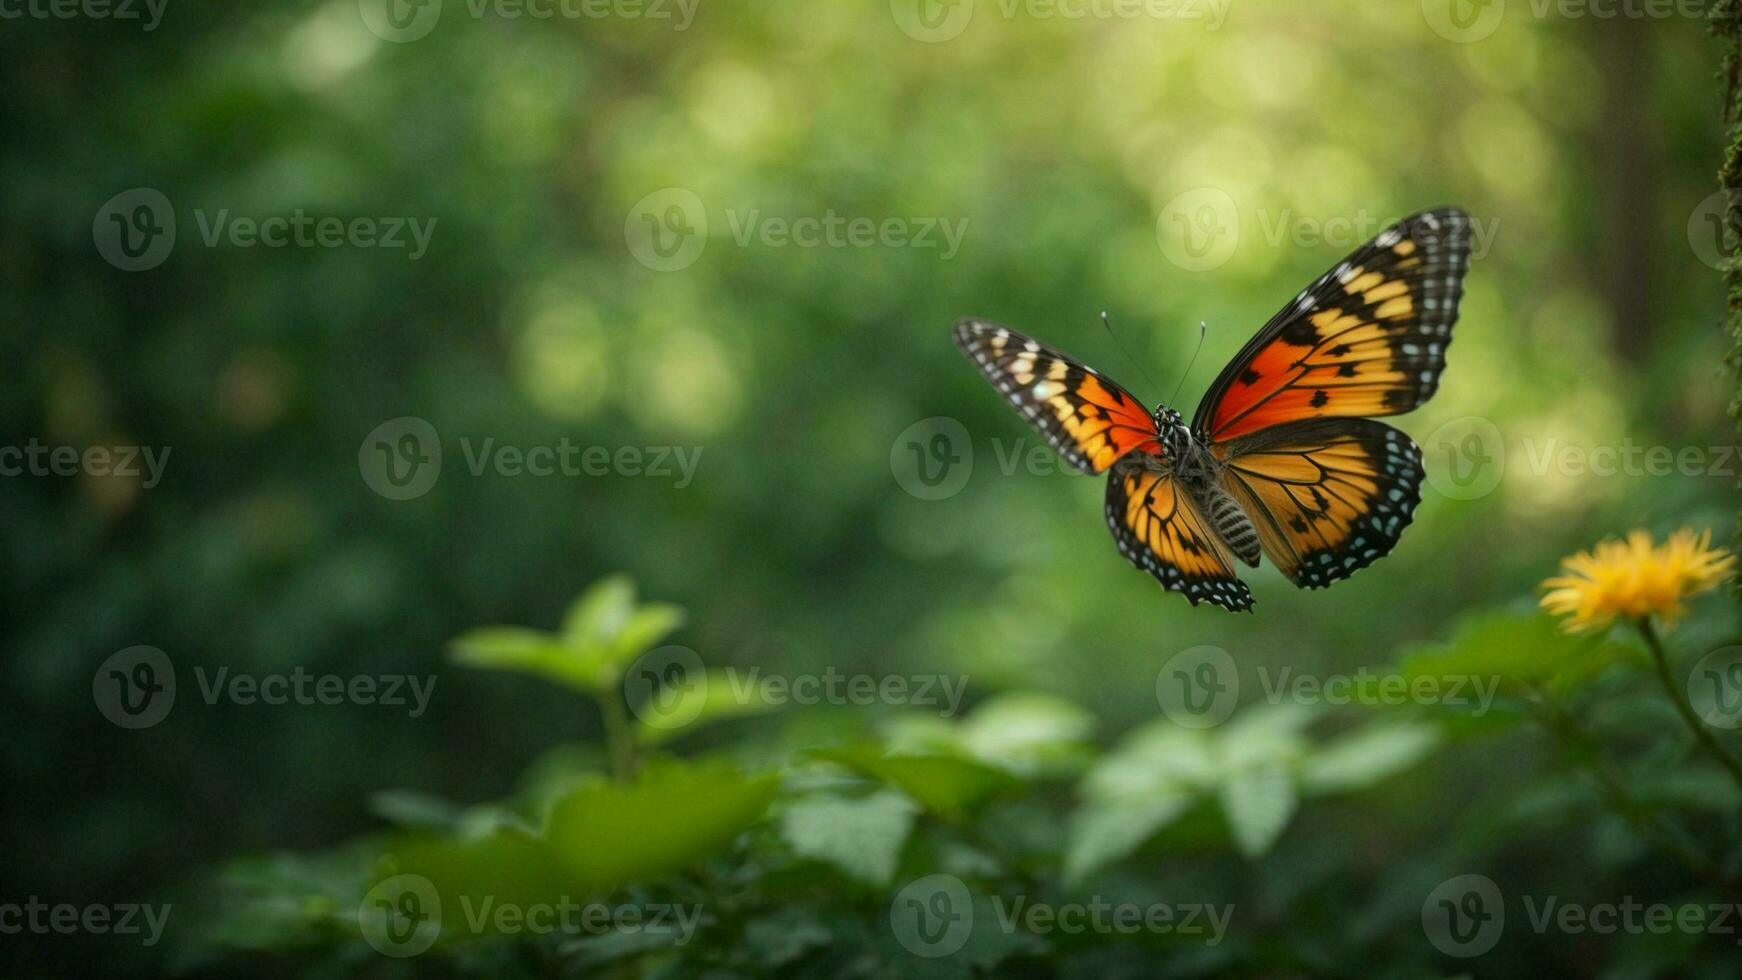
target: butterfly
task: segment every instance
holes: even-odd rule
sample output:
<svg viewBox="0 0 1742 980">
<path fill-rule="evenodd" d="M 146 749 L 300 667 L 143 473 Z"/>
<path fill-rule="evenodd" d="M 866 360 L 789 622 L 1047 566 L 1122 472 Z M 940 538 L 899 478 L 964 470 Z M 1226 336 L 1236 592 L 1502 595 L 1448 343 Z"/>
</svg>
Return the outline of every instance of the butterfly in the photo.
<svg viewBox="0 0 1742 980">
<path fill-rule="evenodd" d="M 1406 217 L 1345 258 L 1282 309 L 1243 347 L 1212 384 L 1188 427 L 1180 413 L 1162 403 L 1151 413 L 1121 385 L 1060 351 L 989 320 L 964 319 L 955 326 L 955 343 L 1071 466 L 1090 474 L 1109 473 L 1105 516 L 1121 553 L 1171 591 L 1236 612 L 1253 607 L 1251 591 L 1235 574 L 1235 561 L 1257 568 L 1261 553 L 1303 589 L 1328 587 L 1390 553 L 1414 515 L 1424 474 L 1422 451 L 1405 433 L 1370 418 L 1409 412 L 1436 392 L 1461 297 L 1471 242 L 1470 217 L 1460 208 L 1440 208 Z"/>
</svg>

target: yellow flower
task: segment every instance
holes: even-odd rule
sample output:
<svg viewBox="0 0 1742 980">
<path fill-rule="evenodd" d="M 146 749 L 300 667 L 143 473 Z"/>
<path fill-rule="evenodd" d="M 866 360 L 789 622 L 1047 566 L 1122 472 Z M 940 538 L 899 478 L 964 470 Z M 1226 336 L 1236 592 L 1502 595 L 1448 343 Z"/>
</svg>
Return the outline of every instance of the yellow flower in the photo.
<svg viewBox="0 0 1742 980">
<path fill-rule="evenodd" d="M 1716 586 L 1731 574 L 1736 558 L 1724 549 L 1710 547 L 1710 530 L 1697 535 L 1686 527 L 1674 533 L 1663 546 L 1654 547 L 1648 531 L 1630 531 L 1625 541 L 1604 540 L 1591 552 L 1582 552 L 1562 561 L 1566 574 L 1548 579 L 1541 584 L 1547 591 L 1539 604 L 1550 613 L 1568 617 L 1564 627 L 1571 632 L 1590 632 L 1606 628 L 1618 618 L 1639 619 L 1654 615 L 1670 624 L 1683 613 L 1682 600 Z"/>
</svg>

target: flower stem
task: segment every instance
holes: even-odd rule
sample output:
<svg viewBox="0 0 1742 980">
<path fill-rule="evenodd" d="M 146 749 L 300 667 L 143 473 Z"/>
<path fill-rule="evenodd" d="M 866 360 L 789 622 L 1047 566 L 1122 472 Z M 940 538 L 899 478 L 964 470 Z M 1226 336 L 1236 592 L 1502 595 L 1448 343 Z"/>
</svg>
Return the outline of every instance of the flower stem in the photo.
<svg viewBox="0 0 1742 980">
<path fill-rule="evenodd" d="M 616 684 L 598 693 L 607 743 L 611 754 L 613 773 L 619 781 L 628 779 L 634 773 L 635 761 L 633 737 L 622 699 L 622 695 Z"/>
<path fill-rule="evenodd" d="M 1646 837 L 1676 856 L 1691 872 L 1708 881 L 1722 881 L 1722 876 L 1710 867 L 1679 830 L 1665 821 L 1650 807 L 1640 801 L 1630 793 L 1621 775 L 1604 755 L 1600 744 L 1561 703 L 1554 693 L 1545 686 L 1534 686 L 1544 723 L 1570 761 L 1589 770 L 1610 808 Z"/>
<path fill-rule="evenodd" d="M 1721 744 L 1694 710 L 1683 689 L 1676 681 L 1663 646 L 1649 618 L 1641 617 L 1636 624 L 1653 656 L 1659 678 L 1666 692 L 1694 736 L 1729 772 L 1738 785 L 1742 788 L 1742 763 Z"/>
</svg>

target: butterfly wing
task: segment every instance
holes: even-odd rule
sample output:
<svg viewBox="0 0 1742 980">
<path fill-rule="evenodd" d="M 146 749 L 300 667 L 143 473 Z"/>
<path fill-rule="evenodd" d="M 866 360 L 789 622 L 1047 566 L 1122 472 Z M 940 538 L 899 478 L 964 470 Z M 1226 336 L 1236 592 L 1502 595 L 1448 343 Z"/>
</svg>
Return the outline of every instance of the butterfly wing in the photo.
<svg viewBox="0 0 1742 980">
<path fill-rule="evenodd" d="M 1470 249 L 1470 218 L 1459 208 L 1442 208 L 1403 219 L 1347 257 L 1269 321 L 1222 372 L 1200 405 L 1192 426 L 1214 442 L 1226 442 L 1271 426 L 1302 419 L 1383 416 L 1409 411 L 1433 395 L 1445 365 L 1445 352 L 1457 314 Z"/>
<path fill-rule="evenodd" d="M 1314 419 L 1281 424 L 1211 449 L 1222 462 L 1220 482 L 1251 518 L 1265 552 L 1291 580 L 1303 588 L 1320 588 L 1347 577 L 1389 553 L 1412 518 L 1424 474 L 1421 451 L 1407 435 L 1381 422 L 1363 419 Z"/>
<path fill-rule="evenodd" d="M 1161 452 L 1153 419 L 1138 400 L 1119 385 L 1066 354 L 998 324 L 983 320 L 963 319 L 955 328 L 956 343 L 984 374 L 1071 465 L 1086 473 L 1101 473 L 1126 454 L 1139 448 L 1157 454 Z"/>
<path fill-rule="evenodd" d="M 1205 600 L 1234 612 L 1248 610 L 1254 605 L 1249 588 L 1234 575 L 1232 555 L 1197 502 L 1169 473 L 1158 472 L 1130 459 L 1117 464 L 1109 478 L 1106 505 L 1108 523 L 1122 554 L 1136 566 L 1149 572 L 1164 588 L 1184 594 L 1193 605 Z"/>
</svg>

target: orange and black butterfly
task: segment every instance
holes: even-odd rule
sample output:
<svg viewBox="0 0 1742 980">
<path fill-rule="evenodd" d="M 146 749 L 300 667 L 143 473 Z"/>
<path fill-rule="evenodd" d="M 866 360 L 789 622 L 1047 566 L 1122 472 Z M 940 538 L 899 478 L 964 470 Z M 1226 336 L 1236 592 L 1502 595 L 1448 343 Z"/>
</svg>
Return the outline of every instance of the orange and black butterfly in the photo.
<svg viewBox="0 0 1742 980">
<path fill-rule="evenodd" d="M 1367 417 L 1406 413 L 1429 399 L 1439 385 L 1471 248 L 1469 215 L 1457 208 L 1443 208 L 1406 217 L 1344 259 L 1273 317 L 1222 371 L 1202 401 L 1190 426 L 1166 404 L 1149 413 L 1124 387 L 1061 352 L 993 322 L 966 318 L 954 330 L 959 347 L 1068 462 L 1088 474 L 1110 471 L 1105 515 L 1122 554 L 1171 590 L 1236 611 L 1252 608 L 1251 591 L 1235 574 L 1235 559 L 1256 568 L 1261 551 L 1301 588 L 1327 587 L 1391 552 L 1420 499 L 1423 455 L 1408 435 Z"/>
</svg>

